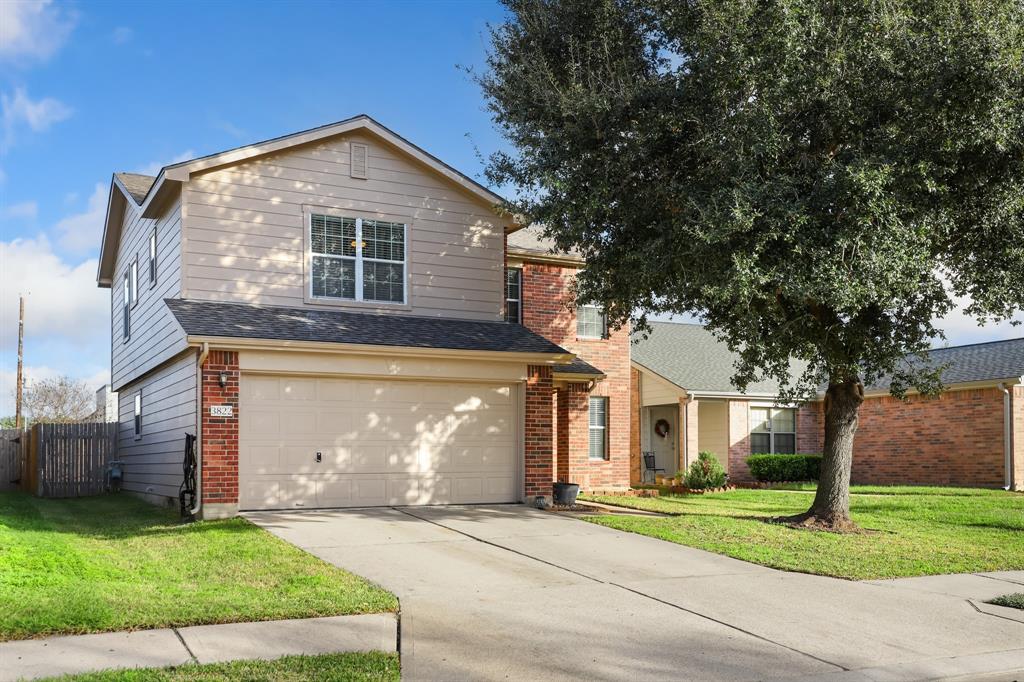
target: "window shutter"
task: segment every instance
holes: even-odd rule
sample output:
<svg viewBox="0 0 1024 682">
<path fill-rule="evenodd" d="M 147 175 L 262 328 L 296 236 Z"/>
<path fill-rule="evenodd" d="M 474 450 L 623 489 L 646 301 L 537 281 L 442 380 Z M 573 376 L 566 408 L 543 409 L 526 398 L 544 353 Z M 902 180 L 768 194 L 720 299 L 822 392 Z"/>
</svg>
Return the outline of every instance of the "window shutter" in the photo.
<svg viewBox="0 0 1024 682">
<path fill-rule="evenodd" d="M 367 178 L 367 162 L 368 150 L 367 146 L 362 144 L 350 143 L 350 173 L 351 177 L 365 179 Z"/>
</svg>

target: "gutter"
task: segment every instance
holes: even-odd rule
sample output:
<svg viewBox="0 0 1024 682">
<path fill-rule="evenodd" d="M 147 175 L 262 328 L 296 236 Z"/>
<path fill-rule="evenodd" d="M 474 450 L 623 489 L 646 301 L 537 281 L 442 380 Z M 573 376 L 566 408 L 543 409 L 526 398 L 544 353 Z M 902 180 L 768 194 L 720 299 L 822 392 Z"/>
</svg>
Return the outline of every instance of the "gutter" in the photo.
<svg viewBox="0 0 1024 682">
<path fill-rule="evenodd" d="M 203 460 L 202 439 L 202 368 L 210 352 L 209 343 L 203 342 L 198 353 L 196 383 L 197 392 L 196 430 L 197 434 L 196 443 L 196 506 L 188 512 L 195 518 L 202 509 L 202 464 Z"/>
</svg>

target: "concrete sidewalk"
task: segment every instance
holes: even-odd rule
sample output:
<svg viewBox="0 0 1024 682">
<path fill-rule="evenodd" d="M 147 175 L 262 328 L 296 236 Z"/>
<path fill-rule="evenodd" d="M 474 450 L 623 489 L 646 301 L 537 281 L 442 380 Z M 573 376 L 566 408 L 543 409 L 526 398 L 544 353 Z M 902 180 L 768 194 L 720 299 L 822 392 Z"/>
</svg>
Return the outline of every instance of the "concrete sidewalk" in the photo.
<svg viewBox="0 0 1024 682">
<path fill-rule="evenodd" d="M 246 659 L 275 659 L 286 655 L 334 653 L 375 650 L 392 652 L 397 650 L 397 620 L 394 614 L 370 614 L 307 619 L 226 624 L 55 637 L 40 639 L 0 642 L 0 682 L 10 682 L 109 669 L 176 666 L 191 663 L 213 663 Z"/>
<path fill-rule="evenodd" d="M 397 594 L 402 604 L 402 672 L 406 680 L 647 680 L 688 679 L 711 680 L 814 679 L 843 681 L 936 679 L 986 675 L 1024 668 L 1024 623 L 980 611 L 970 600 L 984 593 L 959 594 L 922 589 L 934 580 L 857 582 L 775 570 L 726 557 L 518 505 L 482 507 L 441 507 L 261 513 L 247 515 L 258 525 L 322 558 L 364 576 Z M 1011 575 L 977 580 L 1010 584 Z"/>
</svg>

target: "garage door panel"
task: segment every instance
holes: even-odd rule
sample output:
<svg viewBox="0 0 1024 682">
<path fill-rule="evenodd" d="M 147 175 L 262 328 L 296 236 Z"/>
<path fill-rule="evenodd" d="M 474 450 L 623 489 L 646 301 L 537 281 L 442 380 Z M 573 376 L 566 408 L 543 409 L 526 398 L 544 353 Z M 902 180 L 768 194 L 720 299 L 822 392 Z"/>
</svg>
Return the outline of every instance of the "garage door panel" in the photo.
<svg viewBox="0 0 1024 682">
<path fill-rule="evenodd" d="M 244 375 L 241 389 L 240 478 L 243 508 L 327 507 L 502 502 L 516 500 L 516 409 L 512 387 L 482 384 L 301 377 Z"/>
</svg>

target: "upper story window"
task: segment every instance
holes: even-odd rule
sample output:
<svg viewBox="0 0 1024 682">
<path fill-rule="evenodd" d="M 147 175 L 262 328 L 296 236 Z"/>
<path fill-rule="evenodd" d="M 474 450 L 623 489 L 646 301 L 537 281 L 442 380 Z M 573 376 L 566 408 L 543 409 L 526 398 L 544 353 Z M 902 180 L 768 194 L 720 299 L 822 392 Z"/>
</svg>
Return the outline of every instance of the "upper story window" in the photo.
<svg viewBox="0 0 1024 682">
<path fill-rule="evenodd" d="M 138 301 L 138 259 L 134 258 L 130 265 L 130 294 L 131 306 L 134 307 Z"/>
<path fill-rule="evenodd" d="M 590 396 L 589 401 L 589 459 L 607 459 L 608 447 L 608 431 L 607 427 L 608 417 L 608 397 Z"/>
<path fill-rule="evenodd" d="M 522 301 L 522 268 L 506 268 L 505 297 L 505 321 L 515 323 L 521 323 L 522 319 L 521 315 Z"/>
<path fill-rule="evenodd" d="M 122 297 L 123 336 L 124 341 L 128 341 L 130 337 L 130 302 L 131 294 L 130 275 L 126 271 L 123 278 Z"/>
<path fill-rule="evenodd" d="M 751 452 L 757 454 L 773 453 L 788 454 L 796 454 L 796 409 L 787 408 L 750 407 L 751 430 Z"/>
<path fill-rule="evenodd" d="M 156 285 L 157 279 L 157 234 L 155 226 L 149 238 L 149 255 L 148 262 L 149 278 L 151 287 Z"/>
<path fill-rule="evenodd" d="M 604 311 L 601 307 L 587 304 L 578 306 L 577 311 L 577 337 L 587 339 L 598 339 L 605 338 L 607 334 L 607 328 L 606 317 Z"/>
<path fill-rule="evenodd" d="M 406 303 L 406 225 L 402 223 L 314 214 L 310 218 L 311 272 L 311 294 L 313 298 L 392 303 Z"/>
</svg>

